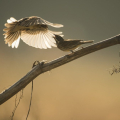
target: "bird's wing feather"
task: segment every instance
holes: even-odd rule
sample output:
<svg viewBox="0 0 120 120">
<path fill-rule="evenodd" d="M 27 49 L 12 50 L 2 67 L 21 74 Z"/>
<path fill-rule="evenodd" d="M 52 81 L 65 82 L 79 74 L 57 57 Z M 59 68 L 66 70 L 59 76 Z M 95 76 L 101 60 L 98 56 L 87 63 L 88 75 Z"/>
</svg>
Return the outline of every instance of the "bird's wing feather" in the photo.
<svg viewBox="0 0 120 120">
<path fill-rule="evenodd" d="M 63 27 L 63 25 L 62 24 L 52 23 L 45 20 L 41 18 L 36 16 L 31 16 L 33 17 L 24 18 L 20 19 L 19 22 L 21 26 L 25 26 L 38 25 L 38 24 L 42 25 L 42 24 L 46 25 L 50 25 L 50 26 L 58 28 Z"/>
<path fill-rule="evenodd" d="M 4 38 L 5 38 L 6 45 L 8 43 L 9 46 L 12 46 L 13 49 L 14 47 L 17 48 L 19 44 L 20 40 L 20 31 L 16 31 L 18 32 L 9 33 L 7 36 L 6 34 Z"/>
<path fill-rule="evenodd" d="M 45 49 L 53 47 L 51 46 L 56 47 L 56 42 L 54 38 L 55 37 L 54 32 L 55 34 L 59 34 L 59 35 L 63 33 L 61 32 L 56 32 L 48 30 L 44 31 L 36 30 L 23 30 L 25 31 L 21 31 L 21 39 L 27 44 L 33 47 L 40 48 L 41 49 Z"/>
<path fill-rule="evenodd" d="M 12 43 L 12 48 L 15 48 L 13 47 L 18 48 L 20 40 L 20 35 L 17 40 Z"/>
</svg>

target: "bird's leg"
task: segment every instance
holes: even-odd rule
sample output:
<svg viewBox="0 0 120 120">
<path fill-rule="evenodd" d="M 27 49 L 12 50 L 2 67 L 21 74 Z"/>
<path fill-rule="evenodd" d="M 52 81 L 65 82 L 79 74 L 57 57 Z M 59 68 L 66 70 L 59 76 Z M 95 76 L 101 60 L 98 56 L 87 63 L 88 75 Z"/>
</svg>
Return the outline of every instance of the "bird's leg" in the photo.
<svg viewBox="0 0 120 120">
<path fill-rule="evenodd" d="M 68 58 L 69 58 L 71 54 L 74 54 L 74 51 L 73 50 L 69 50 L 72 52 L 66 55 Z"/>
</svg>

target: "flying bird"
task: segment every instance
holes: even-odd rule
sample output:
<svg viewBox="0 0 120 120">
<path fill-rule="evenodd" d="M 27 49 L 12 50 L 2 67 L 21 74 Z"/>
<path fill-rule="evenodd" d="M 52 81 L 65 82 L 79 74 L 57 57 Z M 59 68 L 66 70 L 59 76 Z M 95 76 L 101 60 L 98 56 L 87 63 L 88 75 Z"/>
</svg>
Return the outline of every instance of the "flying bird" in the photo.
<svg viewBox="0 0 120 120">
<path fill-rule="evenodd" d="M 57 46 L 60 50 L 65 51 L 69 51 L 73 52 L 73 50 L 74 50 L 80 46 L 82 44 L 91 43 L 95 40 L 89 40 L 87 41 L 75 39 L 69 39 L 65 40 L 59 35 L 55 35 L 55 37 L 54 37 L 56 41 Z"/>
<path fill-rule="evenodd" d="M 6 21 L 8 22 L 6 23 L 5 24 L 6 28 L 2 30 L 6 32 L 3 34 L 5 39 L 5 43 L 12 47 L 13 48 L 17 48 L 19 46 L 20 38 L 27 44 L 30 46 L 37 48 L 44 49 L 50 48 L 52 47 L 56 47 L 56 43 L 55 38 L 54 40 L 55 35 L 61 35 L 62 37 L 62 32 L 58 32 L 52 31 L 48 29 L 48 25 L 53 27 L 58 28 L 63 27 L 63 25 L 62 24 L 52 23 L 45 20 L 40 17 L 34 16 L 30 16 L 32 17 L 21 18 L 23 19 L 17 20 L 12 17 Z"/>
</svg>

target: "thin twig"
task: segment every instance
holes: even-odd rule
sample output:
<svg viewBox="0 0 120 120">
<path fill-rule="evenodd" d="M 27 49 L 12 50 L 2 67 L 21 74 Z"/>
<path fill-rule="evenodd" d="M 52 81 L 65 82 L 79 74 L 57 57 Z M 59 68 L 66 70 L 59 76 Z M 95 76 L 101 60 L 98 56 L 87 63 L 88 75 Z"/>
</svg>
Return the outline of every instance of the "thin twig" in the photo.
<svg viewBox="0 0 120 120">
<path fill-rule="evenodd" d="M 31 105 L 32 99 L 33 87 L 33 80 L 32 82 L 32 86 L 31 91 L 31 95 L 29 107 L 26 119 L 27 120 L 27 119 L 29 115 Z"/>
<path fill-rule="evenodd" d="M 17 95 L 16 93 L 15 102 L 15 107 L 13 111 L 12 112 L 11 120 L 13 120 L 14 115 L 17 108 L 23 96 L 23 88 L 20 93 L 20 95 L 18 103 L 17 102 Z"/>
</svg>

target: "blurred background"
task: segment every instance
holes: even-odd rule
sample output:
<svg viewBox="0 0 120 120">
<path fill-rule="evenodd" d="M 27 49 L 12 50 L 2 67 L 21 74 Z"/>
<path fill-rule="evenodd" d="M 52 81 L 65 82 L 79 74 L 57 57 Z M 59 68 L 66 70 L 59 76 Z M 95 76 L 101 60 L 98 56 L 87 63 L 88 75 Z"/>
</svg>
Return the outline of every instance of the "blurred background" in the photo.
<svg viewBox="0 0 120 120">
<path fill-rule="evenodd" d="M 120 74 L 115 74 L 112 76 L 108 73 L 115 65 L 119 65 L 120 57 L 119 58 L 120 45 L 116 45 L 111 47 L 103 49 L 82 57 L 69 63 L 52 70 L 41 75 L 37 77 L 34 81 L 34 87 L 32 103 L 30 114 L 28 120 L 120 120 Z M 0 66 L 0 92 L 6 89 L 12 85 L 25 75 L 25 74 L 31 70 L 32 65 L 35 60 L 39 60 L 40 61 L 45 60 L 50 61 L 67 54 L 70 52 L 63 52 L 56 48 L 49 49 L 45 50 L 38 49 L 31 47 L 26 44 L 21 40 L 18 49 L 13 49 L 4 43 L 4 38 L 3 33 L 4 25 L 9 17 L 14 17 L 18 20 L 25 17 L 33 16 L 37 16 L 41 17 L 46 20 L 51 22 L 63 24 L 65 27 L 58 29 L 49 28 L 57 31 L 62 31 L 65 39 L 74 39 L 95 40 L 95 43 L 100 41 L 114 36 L 120 34 L 120 0 L 8 0 L 0 0 Z M 24 90 L 23 98 L 16 111 L 14 118 L 14 120 L 25 120 L 27 113 L 29 105 L 31 90 L 31 82 Z M 10 120 L 10 117 L 14 108 L 15 100 L 15 96 L 0 106 L 0 120 Z M 83 46 L 84 48 L 87 44 Z M 20 95 L 18 92 L 18 97 Z"/>
</svg>

